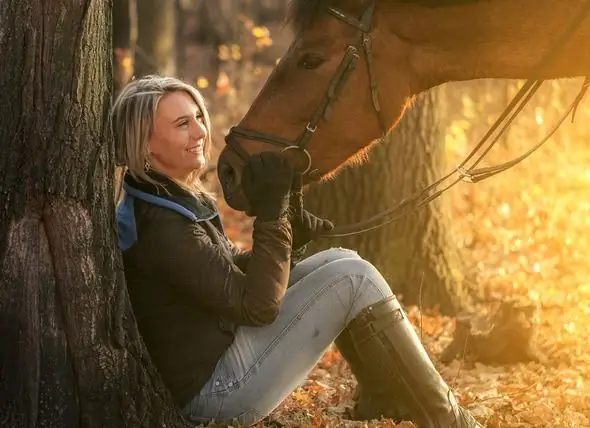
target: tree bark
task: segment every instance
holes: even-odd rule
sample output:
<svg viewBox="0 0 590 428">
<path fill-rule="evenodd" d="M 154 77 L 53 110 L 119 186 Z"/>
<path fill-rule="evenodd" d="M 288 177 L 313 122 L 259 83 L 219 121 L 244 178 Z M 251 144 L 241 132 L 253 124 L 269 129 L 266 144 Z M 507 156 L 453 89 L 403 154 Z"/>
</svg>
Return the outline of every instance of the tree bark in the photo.
<svg viewBox="0 0 590 428">
<path fill-rule="evenodd" d="M 370 159 L 362 165 L 349 167 L 339 173 L 333 180 L 310 187 L 305 198 L 306 209 L 335 221 L 336 225 L 358 222 L 390 207 L 436 180 L 444 173 L 444 136 L 440 134 L 442 129 L 435 113 L 437 90 L 421 95 L 420 102 L 408 111 L 396 130 L 383 142 L 375 146 L 369 154 Z M 407 304 L 415 304 L 425 308 L 439 307 L 443 314 L 454 314 L 459 307 L 466 302 L 467 293 L 463 269 L 448 226 L 450 221 L 444 196 L 417 211 L 413 211 L 390 224 L 373 231 L 349 237 L 323 239 L 310 246 L 310 250 L 319 250 L 334 246 L 342 246 L 357 250 L 361 256 L 372 262 L 382 273 L 395 293 Z"/>
<path fill-rule="evenodd" d="M 135 61 L 135 73 L 138 78 L 148 74 L 157 73 L 164 75 L 176 75 L 176 3 L 171 0 L 143 0 L 137 4 L 137 17 L 138 33 Z"/>
<path fill-rule="evenodd" d="M 139 334 L 126 290 L 120 254 L 116 246 L 113 193 L 113 142 L 108 130 L 107 114 L 112 94 L 111 12 L 108 0 L 91 0 L 75 2 L 4 0 L 0 5 L 0 49 L 9 60 L 0 62 L 0 90 L 4 97 L 0 107 L 0 266 L 0 425 L 10 427 L 117 427 L 186 426 L 151 362 Z"/>
</svg>

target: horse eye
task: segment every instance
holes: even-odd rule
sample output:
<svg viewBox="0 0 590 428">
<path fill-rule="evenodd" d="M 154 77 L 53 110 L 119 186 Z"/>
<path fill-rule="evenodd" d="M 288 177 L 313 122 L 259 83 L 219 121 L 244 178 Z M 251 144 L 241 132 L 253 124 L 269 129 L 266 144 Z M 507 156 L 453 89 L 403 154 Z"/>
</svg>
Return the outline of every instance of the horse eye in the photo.
<svg viewBox="0 0 590 428">
<path fill-rule="evenodd" d="M 316 55 L 312 54 L 306 54 L 301 58 L 297 64 L 298 67 L 312 70 L 320 66 L 325 60 L 322 58 Z"/>
</svg>

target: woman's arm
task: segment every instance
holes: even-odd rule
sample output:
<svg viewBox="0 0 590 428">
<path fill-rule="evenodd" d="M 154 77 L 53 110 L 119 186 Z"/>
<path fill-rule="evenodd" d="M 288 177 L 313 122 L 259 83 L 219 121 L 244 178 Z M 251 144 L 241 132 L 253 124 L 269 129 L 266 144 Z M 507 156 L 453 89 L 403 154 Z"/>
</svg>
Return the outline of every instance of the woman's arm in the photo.
<svg viewBox="0 0 590 428">
<path fill-rule="evenodd" d="M 230 257 L 211 241 L 205 230 L 190 221 L 174 213 L 160 212 L 161 217 L 166 217 L 161 227 L 151 227 L 147 235 L 142 237 L 145 241 L 143 245 L 154 250 L 147 252 L 146 267 L 156 276 L 175 287 L 189 299 L 199 306 L 210 309 L 227 319 L 239 325 L 263 325 L 272 323 L 276 317 L 287 286 L 290 270 L 291 242 L 291 229 L 287 219 L 265 222 L 258 220 L 254 221 L 253 246 L 248 258 L 248 269 L 243 272 Z"/>
<path fill-rule="evenodd" d="M 252 253 L 250 250 L 241 250 L 234 244 L 230 240 L 230 244 L 232 252 L 234 263 L 239 267 L 242 272 L 246 272 L 248 268 L 248 264 Z M 300 247 L 302 248 L 292 250 L 291 259 L 291 268 L 304 259 L 305 252 L 306 250 L 306 246 Z"/>
<path fill-rule="evenodd" d="M 246 272 L 248 265 L 252 252 L 249 250 L 243 250 L 239 248 L 228 238 L 228 242 L 229 242 L 232 253 L 234 263 L 244 272 Z"/>
</svg>

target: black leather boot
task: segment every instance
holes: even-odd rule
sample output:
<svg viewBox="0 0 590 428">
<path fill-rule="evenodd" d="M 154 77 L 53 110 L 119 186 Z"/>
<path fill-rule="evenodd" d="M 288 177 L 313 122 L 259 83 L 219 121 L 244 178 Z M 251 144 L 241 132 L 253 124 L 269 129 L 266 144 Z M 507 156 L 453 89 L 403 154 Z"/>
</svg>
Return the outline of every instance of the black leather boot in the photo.
<svg viewBox="0 0 590 428">
<path fill-rule="evenodd" d="M 358 372 L 361 384 L 365 378 L 373 382 L 378 381 L 385 385 L 385 391 L 395 391 L 395 396 L 408 411 L 410 420 L 416 423 L 421 428 L 483 428 L 469 412 L 459 406 L 452 392 L 435 368 L 395 296 L 392 296 L 366 308 L 347 326 L 346 331 L 353 349 L 358 353 L 350 359 L 358 358 L 358 363 L 351 363 L 358 367 L 353 369 L 353 373 Z"/>
<path fill-rule="evenodd" d="M 335 343 L 339 351 L 348 364 L 357 381 L 357 385 L 354 396 L 355 404 L 350 415 L 352 420 L 365 420 L 380 419 L 381 417 L 391 419 L 397 423 L 403 420 L 410 420 L 411 416 L 397 395 L 396 388 L 394 383 L 384 382 L 381 377 L 375 376 L 375 372 L 371 370 L 366 370 L 362 361 L 356 349 L 355 349 L 349 329 L 346 329 L 336 338 Z"/>
</svg>

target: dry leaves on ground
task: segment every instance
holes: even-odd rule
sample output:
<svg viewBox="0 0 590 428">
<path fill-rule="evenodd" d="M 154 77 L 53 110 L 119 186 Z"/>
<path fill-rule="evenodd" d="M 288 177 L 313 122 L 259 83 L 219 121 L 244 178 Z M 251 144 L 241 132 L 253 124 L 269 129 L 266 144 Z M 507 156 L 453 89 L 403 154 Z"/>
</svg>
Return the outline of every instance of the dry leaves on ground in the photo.
<svg viewBox="0 0 590 428">
<path fill-rule="evenodd" d="M 429 352 L 443 376 L 453 387 L 459 399 L 483 423 L 490 428 L 561 427 L 590 427 L 590 318 L 590 151 L 580 142 L 571 142 L 566 145 L 548 146 L 516 168 L 490 180 L 476 185 L 461 184 L 452 192 L 454 233 L 467 266 L 488 298 L 518 297 L 537 306 L 535 343 L 546 359 L 541 363 L 532 362 L 495 367 L 456 359 L 445 366 L 437 360 L 452 338 L 455 320 L 421 312 L 417 307 L 407 308 Z M 344 427 L 394 427 L 392 421 L 352 422 L 345 419 L 346 406 L 351 404 L 354 380 L 337 351 L 331 349 L 305 382 L 298 388 L 259 426 Z M 249 247 L 251 224 L 247 218 L 230 210 L 220 201 L 228 233 L 240 246 Z M 503 161 L 512 158 L 523 146 L 497 149 L 492 159 Z M 403 423 L 396 427 L 409 427 L 413 424 Z"/>
</svg>

